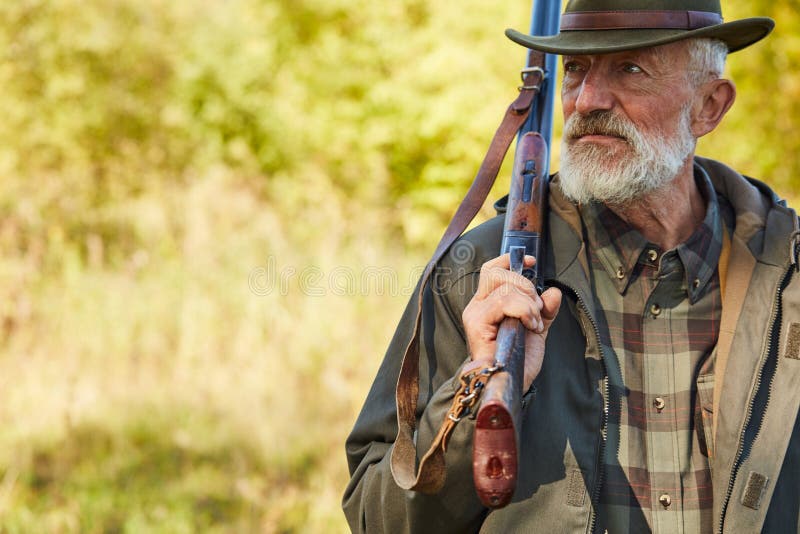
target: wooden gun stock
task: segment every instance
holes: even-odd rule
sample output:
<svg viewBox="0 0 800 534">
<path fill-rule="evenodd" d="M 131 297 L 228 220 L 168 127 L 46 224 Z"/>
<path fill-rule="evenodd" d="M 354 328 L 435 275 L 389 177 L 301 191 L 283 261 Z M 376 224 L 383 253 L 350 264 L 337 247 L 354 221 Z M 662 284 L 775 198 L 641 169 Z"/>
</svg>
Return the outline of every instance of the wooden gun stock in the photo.
<svg viewBox="0 0 800 534">
<path fill-rule="evenodd" d="M 525 351 L 525 328 L 517 318 L 504 318 L 497 334 L 495 362 L 503 367 L 486 384 L 476 422 L 473 456 L 473 478 L 478 495 L 483 504 L 491 508 L 501 508 L 509 503 L 515 491 L 518 465 L 519 436 Z M 538 258 L 531 277 L 539 290 L 542 286 L 540 265 L 544 207 L 546 201 L 548 177 L 540 174 L 541 170 L 547 169 L 548 153 L 547 146 L 540 133 L 528 132 L 520 140 L 517 147 L 505 221 L 502 253 L 511 253 L 511 269 L 521 273 L 525 253 Z"/>
</svg>

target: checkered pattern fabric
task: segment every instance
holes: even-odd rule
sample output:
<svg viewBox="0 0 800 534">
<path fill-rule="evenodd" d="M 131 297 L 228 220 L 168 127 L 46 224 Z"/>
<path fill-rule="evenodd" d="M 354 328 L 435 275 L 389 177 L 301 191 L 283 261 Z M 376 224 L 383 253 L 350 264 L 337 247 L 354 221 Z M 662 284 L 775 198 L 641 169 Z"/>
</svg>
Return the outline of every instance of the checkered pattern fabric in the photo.
<svg viewBox="0 0 800 534">
<path fill-rule="evenodd" d="M 722 307 L 718 266 L 724 236 L 723 224 L 733 219 L 729 204 L 717 196 L 707 176 L 698 169 L 695 179 L 708 205 L 704 221 L 686 242 L 667 252 L 649 242 L 611 210 L 597 203 L 580 207 L 587 239 L 592 283 L 598 308 L 596 314 L 608 376 L 608 417 L 604 479 L 598 513 L 599 526 L 610 532 L 709 532 L 712 528 L 712 491 L 708 453 L 714 360 Z"/>
</svg>

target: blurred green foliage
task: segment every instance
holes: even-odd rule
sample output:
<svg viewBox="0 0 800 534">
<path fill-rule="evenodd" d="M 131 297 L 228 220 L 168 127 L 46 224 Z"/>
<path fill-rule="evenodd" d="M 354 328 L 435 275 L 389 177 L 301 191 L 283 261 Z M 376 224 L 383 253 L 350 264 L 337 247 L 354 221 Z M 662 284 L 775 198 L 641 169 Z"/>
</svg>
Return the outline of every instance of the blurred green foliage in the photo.
<svg viewBox="0 0 800 534">
<path fill-rule="evenodd" d="M 391 6 L 328 0 L 295 2 L 236 0 L 217 5 L 210 2 L 24 0 L 0 6 L 0 44 L 5 52 L 0 78 L 6 90 L 0 104 L 0 172 L 13 179 L 3 181 L 0 203 L 18 229 L 16 246 L 25 248 L 38 241 L 48 243 L 66 233 L 73 242 L 97 234 L 114 253 L 128 254 L 139 244 L 154 245 L 153 229 L 170 243 L 176 228 L 137 228 L 129 213 L 108 207 L 185 183 L 210 167 L 221 165 L 241 173 L 244 186 L 256 189 L 262 198 L 295 211 L 309 211 L 331 201 L 320 181 L 350 200 L 367 202 L 383 209 L 422 202 L 430 209 L 443 213 L 460 192 L 453 188 L 470 175 L 498 106 L 477 106 L 500 93 L 502 73 L 512 73 L 515 65 L 496 56 L 500 41 L 504 55 L 519 56 L 514 47 L 495 38 L 503 25 L 520 19 L 476 2 L 434 8 L 421 1 L 396 2 Z M 459 31 L 450 47 L 439 44 L 457 22 Z M 465 21 L 460 9 L 469 9 L 474 15 Z M 496 25 L 483 24 L 487 17 L 499 21 Z M 525 5 L 518 5 L 516 15 L 525 13 Z"/>
<path fill-rule="evenodd" d="M 430 244 L 429 224 L 442 224 L 470 178 L 507 100 L 511 98 L 522 51 L 501 36 L 504 26 L 525 27 L 528 4 L 500 7 L 478 3 L 403 1 L 388 6 L 339 0 L 268 1 L 234 0 L 218 5 L 211 2 L 20 0 L 0 6 L 0 47 L 5 51 L 0 76 L 5 91 L 0 102 L 0 172 L 4 174 L 0 203 L 18 248 L 60 239 L 80 242 L 95 234 L 117 254 L 128 254 L 139 244 L 153 245 L 152 228 L 139 228 L 125 210 L 116 212 L 108 207 L 185 183 L 210 167 L 222 165 L 241 173 L 244 186 L 256 189 L 262 198 L 293 211 L 306 211 L 331 200 L 316 194 L 320 180 L 351 201 L 365 203 L 396 216 L 389 221 L 397 236 L 416 244 Z M 798 13 L 792 0 L 754 0 L 726 5 L 728 19 L 755 13 L 776 17 L 779 28 L 771 39 L 731 58 L 730 72 L 740 87 L 739 101 L 720 131 L 702 143 L 703 151 L 727 161 L 793 195 L 798 138 L 792 131 L 800 100 Z M 159 239 L 171 244 L 178 228 L 158 228 Z"/>
<path fill-rule="evenodd" d="M 386 4 L 356 0 L 16 0 L 0 6 L 0 334 L 0 532 L 260 532 L 345 531 L 338 504 L 347 476 L 342 444 L 404 303 L 403 296 L 311 294 L 294 273 L 309 265 L 329 273 L 348 266 L 390 266 L 403 282 L 423 262 L 474 174 L 507 103 L 513 98 L 524 52 L 501 35 L 505 27 L 526 28 L 530 6 L 524 2 L 492 4 L 479 0 L 400 0 Z M 796 122 L 800 114 L 800 16 L 792 0 L 748 0 L 725 4 L 728 19 L 763 13 L 778 19 L 772 38 L 730 58 L 729 69 L 739 88 L 739 100 L 720 130 L 702 141 L 700 153 L 721 159 L 775 186 L 782 195 L 799 198 Z M 281 270 L 281 291 L 259 294 L 247 282 L 271 258 Z M 507 180 L 503 172 L 494 196 L 503 195 Z"/>
<path fill-rule="evenodd" d="M 723 2 L 726 19 L 730 20 L 755 15 L 772 17 L 776 22 L 776 29 L 767 39 L 749 48 L 731 55 L 728 62 L 728 73 L 737 85 L 738 95 L 736 102 L 719 129 L 700 142 L 699 152 L 721 159 L 741 172 L 764 181 L 776 189 L 781 196 L 790 198 L 797 205 L 800 195 L 800 139 L 795 130 L 800 122 L 800 11 L 795 0 L 750 0 L 733 2 Z"/>
</svg>

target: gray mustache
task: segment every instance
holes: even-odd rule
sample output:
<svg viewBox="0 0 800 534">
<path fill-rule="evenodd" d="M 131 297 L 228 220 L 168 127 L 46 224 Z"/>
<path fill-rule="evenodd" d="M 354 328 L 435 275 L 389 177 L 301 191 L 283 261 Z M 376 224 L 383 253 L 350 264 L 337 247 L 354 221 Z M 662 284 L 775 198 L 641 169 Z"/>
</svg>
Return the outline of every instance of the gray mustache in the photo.
<svg viewBox="0 0 800 534">
<path fill-rule="evenodd" d="M 569 138 L 576 138 L 587 135 L 603 135 L 619 137 L 629 141 L 638 137 L 638 133 L 630 123 L 609 111 L 595 111 L 588 115 L 582 115 L 574 114 L 570 117 L 565 125 L 565 135 Z"/>
</svg>

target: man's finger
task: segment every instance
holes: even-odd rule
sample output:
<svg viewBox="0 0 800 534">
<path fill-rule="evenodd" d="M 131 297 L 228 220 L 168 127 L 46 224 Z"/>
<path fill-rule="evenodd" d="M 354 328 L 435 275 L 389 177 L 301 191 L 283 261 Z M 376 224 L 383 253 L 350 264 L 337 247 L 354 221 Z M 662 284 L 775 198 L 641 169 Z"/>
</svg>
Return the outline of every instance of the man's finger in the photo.
<svg viewBox="0 0 800 534">
<path fill-rule="evenodd" d="M 539 331 L 544 327 L 540 312 L 543 303 L 537 294 L 535 299 L 528 295 L 509 290 L 504 286 L 497 289 L 484 300 L 481 310 L 482 316 L 480 320 L 497 325 L 506 317 L 512 317 L 520 319 L 525 327 L 530 330 Z"/>
<path fill-rule="evenodd" d="M 533 291 L 535 291 L 532 283 L 524 277 L 509 270 L 509 255 L 505 254 L 483 264 L 480 272 L 478 288 L 474 297 L 481 299 L 487 296 L 503 283 L 509 283 L 526 290 L 529 288 Z M 525 256 L 524 266 L 531 267 L 535 264 L 535 258 L 532 256 Z"/>
<path fill-rule="evenodd" d="M 549 328 L 549 324 L 554 320 L 559 311 L 562 299 L 562 294 L 561 290 L 555 287 L 551 287 L 542 293 L 541 298 L 542 302 L 541 315 L 547 328 Z"/>
</svg>

